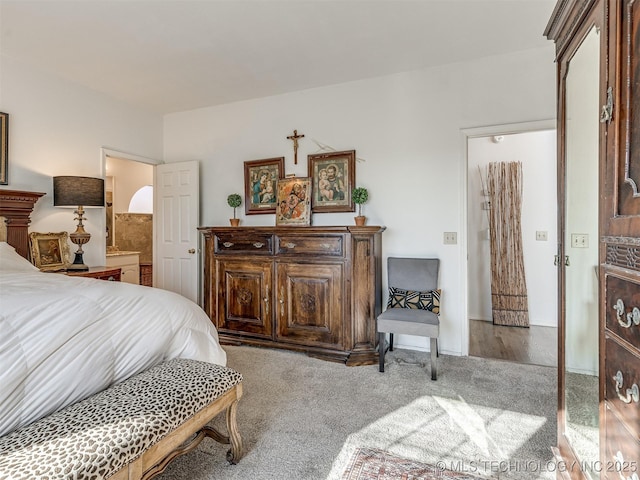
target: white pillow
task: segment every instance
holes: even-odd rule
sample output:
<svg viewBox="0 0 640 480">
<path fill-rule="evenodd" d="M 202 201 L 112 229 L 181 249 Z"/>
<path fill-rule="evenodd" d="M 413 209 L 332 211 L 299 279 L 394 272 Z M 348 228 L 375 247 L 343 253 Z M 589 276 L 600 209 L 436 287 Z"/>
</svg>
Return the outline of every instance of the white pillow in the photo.
<svg viewBox="0 0 640 480">
<path fill-rule="evenodd" d="M 26 259 L 18 254 L 12 246 L 5 242 L 0 242 L 0 271 L 7 272 L 24 272 L 39 271 L 39 269 L 32 264 Z"/>
</svg>

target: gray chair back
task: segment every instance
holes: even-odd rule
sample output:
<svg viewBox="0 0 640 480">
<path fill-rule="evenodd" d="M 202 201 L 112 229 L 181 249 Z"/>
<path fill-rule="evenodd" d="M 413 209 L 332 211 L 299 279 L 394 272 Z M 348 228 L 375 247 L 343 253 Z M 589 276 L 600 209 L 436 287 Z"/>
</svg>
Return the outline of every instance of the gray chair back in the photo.
<svg viewBox="0 0 640 480">
<path fill-rule="evenodd" d="M 410 258 L 388 257 L 388 286 L 407 290 L 422 291 L 434 290 L 438 287 L 439 259 L 429 258 Z"/>
</svg>

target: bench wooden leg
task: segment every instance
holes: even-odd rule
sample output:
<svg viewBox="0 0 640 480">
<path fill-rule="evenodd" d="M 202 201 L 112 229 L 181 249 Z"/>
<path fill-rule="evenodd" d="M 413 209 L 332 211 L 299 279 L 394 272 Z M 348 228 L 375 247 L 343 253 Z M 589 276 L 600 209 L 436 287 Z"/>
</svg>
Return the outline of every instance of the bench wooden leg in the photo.
<svg viewBox="0 0 640 480">
<path fill-rule="evenodd" d="M 242 440 L 237 427 L 236 416 L 238 401 L 236 399 L 229 407 L 226 412 L 226 422 L 230 440 L 231 447 L 226 456 L 227 461 L 231 464 L 235 464 L 243 457 L 243 449 Z"/>
</svg>

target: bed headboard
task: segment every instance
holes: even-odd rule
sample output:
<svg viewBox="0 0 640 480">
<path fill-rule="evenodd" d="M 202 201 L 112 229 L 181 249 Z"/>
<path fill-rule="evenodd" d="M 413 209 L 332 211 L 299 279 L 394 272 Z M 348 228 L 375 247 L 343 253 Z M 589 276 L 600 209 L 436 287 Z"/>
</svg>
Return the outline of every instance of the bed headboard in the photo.
<svg viewBox="0 0 640 480">
<path fill-rule="evenodd" d="M 6 227 L 6 241 L 15 248 L 20 255 L 28 259 L 29 252 L 28 226 L 30 222 L 30 216 L 33 210 L 35 204 L 41 196 L 46 193 L 12 190 L 0 189 L 0 217 L 4 217 L 3 227 Z"/>
</svg>

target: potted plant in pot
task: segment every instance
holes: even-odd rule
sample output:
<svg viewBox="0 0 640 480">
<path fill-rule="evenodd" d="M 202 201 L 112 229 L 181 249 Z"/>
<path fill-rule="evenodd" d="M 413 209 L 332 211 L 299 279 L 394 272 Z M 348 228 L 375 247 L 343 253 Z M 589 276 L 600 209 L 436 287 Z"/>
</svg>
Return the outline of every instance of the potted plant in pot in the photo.
<svg viewBox="0 0 640 480">
<path fill-rule="evenodd" d="M 357 187 L 352 190 L 352 199 L 354 203 L 358 205 L 358 214 L 355 218 L 355 222 L 357 226 L 361 226 L 365 224 L 366 220 L 366 217 L 362 215 L 362 206 L 368 199 L 368 190 L 363 187 Z"/>
<path fill-rule="evenodd" d="M 233 208 L 233 218 L 229 220 L 232 226 L 238 226 L 240 220 L 236 218 L 236 208 L 240 206 L 242 202 L 242 197 L 238 194 L 230 194 L 227 198 L 227 202 L 229 206 Z"/>
</svg>

